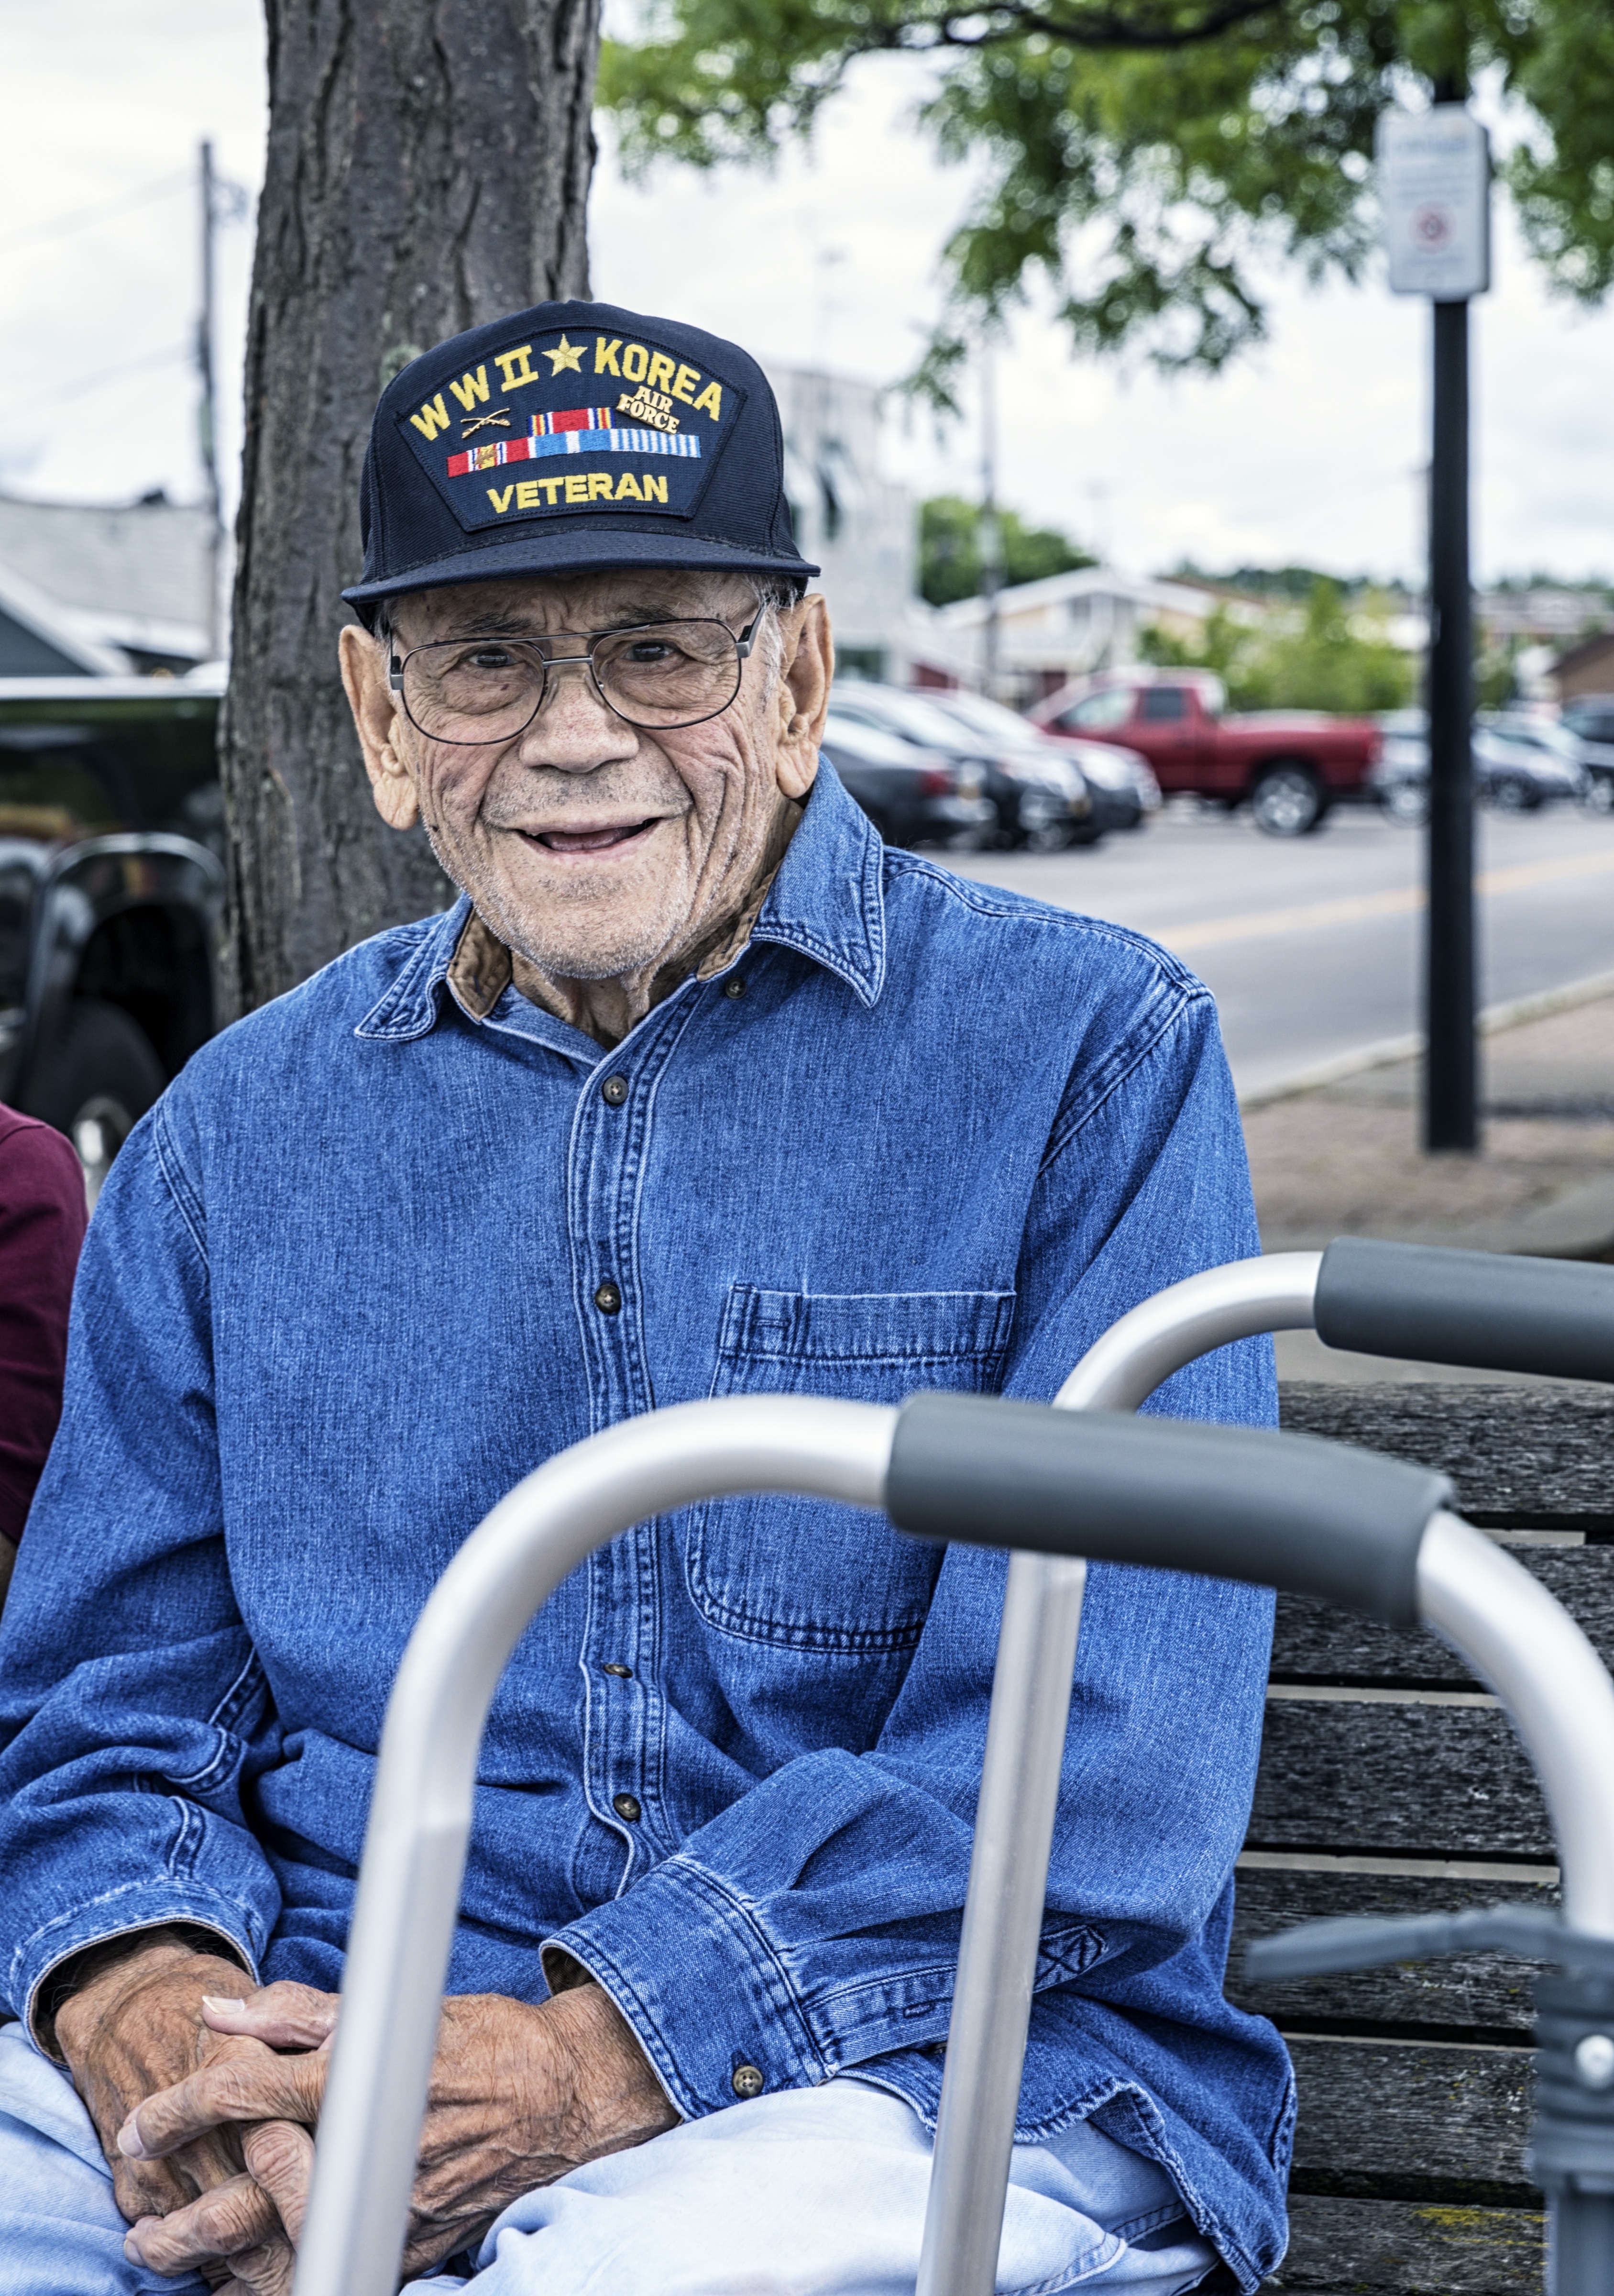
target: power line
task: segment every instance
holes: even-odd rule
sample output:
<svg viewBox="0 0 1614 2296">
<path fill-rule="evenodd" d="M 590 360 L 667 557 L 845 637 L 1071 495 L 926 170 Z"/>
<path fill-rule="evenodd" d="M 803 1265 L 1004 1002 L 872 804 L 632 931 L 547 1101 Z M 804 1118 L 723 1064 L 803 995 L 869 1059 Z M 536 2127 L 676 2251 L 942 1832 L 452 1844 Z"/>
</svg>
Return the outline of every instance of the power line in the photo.
<svg viewBox="0 0 1614 2296">
<path fill-rule="evenodd" d="M 109 217 L 118 215 L 191 187 L 192 176 L 188 172 L 157 180 L 135 192 L 70 214 L 27 233 L 0 242 L 0 255 L 17 251 L 72 232 Z"/>
<path fill-rule="evenodd" d="M 188 363 L 193 356 L 193 346 L 184 344 L 143 357 L 112 370 L 105 370 L 78 384 L 63 389 L 53 387 L 0 409 L 0 426 L 29 413 L 49 412 L 66 401 L 80 398 L 129 376 L 173 364 Z"/>
</svg>

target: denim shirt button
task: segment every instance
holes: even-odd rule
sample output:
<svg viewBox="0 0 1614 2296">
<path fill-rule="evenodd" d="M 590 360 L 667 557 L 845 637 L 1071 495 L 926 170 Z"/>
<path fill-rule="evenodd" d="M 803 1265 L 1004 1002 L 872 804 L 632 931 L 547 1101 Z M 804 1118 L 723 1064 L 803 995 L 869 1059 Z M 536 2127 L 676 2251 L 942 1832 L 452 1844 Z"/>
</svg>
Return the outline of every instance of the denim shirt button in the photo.
<svg viewBox="0 0 1614 2296">
<path fill-rule="evenodd" d="M 746 994 L 746 984 L 743 976 L 733 975 L 725 984 L 724 993 L 725 996 L 731 999 L 739 999 Z"/>
<path fill-rule="evenodd" d="M 642 1806 L 635 1797 L 625 1792 L 613 1796 L 612 1808 L 621 1818 L 629 1823 L 637 1822 L 642 1816 Z"/>
<path fill-rule="evenodd" d="M 627 1665 L 615 1662 L 602 1662 L 601 1670 L 608 1675 L 622 1678 L 631 1678 L 632 1670 Z"/>
<path fill-rule="evenodd" d="M 617 1073 L 606 1078 L 601 1087 L 602 1095 L 607 1104 L 614 1108 L 621 1106 L 627 1099 L 630 1088 L 628 1079 L 622 1074 Z"/>
<path fill-rule="evenodd" d="M 604 1314 L 614 1315 L 619 1312 L 622 1305 L 622 1297 L 619 1286 L 608 1278 L 598 1286 L 594 1296 L 595 1306 Z"/>
<path fill-rule="evenodd" d="M 737 2096 L 746 2099 L 755 2097 L 762 2093 L 766 2086 L 765 2077 L 758 2068 L 748 2062 L 742 2062 L 735 2066 L 732 2077 L 732 2087 Z"/>
</svg>

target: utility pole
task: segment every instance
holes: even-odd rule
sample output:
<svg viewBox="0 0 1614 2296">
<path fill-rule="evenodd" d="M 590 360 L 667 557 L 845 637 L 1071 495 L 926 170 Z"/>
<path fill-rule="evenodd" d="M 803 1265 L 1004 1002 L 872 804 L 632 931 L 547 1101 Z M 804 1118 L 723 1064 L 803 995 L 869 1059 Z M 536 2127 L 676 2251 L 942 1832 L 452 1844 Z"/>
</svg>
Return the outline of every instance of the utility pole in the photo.
<svg viewBox="0 0 1614 2296">
<path fill-rule="evenodd" d="M 1391 111 L 1381 117 L 1377 150 L 1393 291 L 1425 294 L 1432 303 L 1432 432 L 1429 503 L 1429 649 L 1427 679 L 1430 799 L 1425 981 L 1424 1145 L 1427 1151 L 1471 1152 L 1479 1146 L 1473 842 L 1471 611 L 1469 530 L 1469 299 L 1489 285 L 1489 154 L 1485 130 L 1467 111 L 1460 78 L 1438 84 L 1434 106 L 1421 116 Z"/>
<path fill-rule="evenodd" d="M 208 659 L 217 659 L 222 649 L 220 595 L 222 568 L 223 526 L 217 448 L 216 399 L 213 352 L 215 324 L 215 237 L 217 217 L 217 201 L 211 142 L 202 142 L 200 155 L 201 296 L 196 338 L 196 360 L 200 388 L 198 414 L 199 445 L 209 524 L 206 560 L 207 593 L 205 623 Z"/>
<path fill-rule="evenodd" d="M 980 351 L 981 444 L 981 480 L 982 504 L 979 530 L 981 592 L 986 603 L 983 650 L 983 690 L 991 699 L 998 699 L 1000 639 L 999 594 L 1004 573 L 1001 529 L 996 503 L 996 430 L 994 353 L 990 339 L 983 334 Z"/>
</svg>

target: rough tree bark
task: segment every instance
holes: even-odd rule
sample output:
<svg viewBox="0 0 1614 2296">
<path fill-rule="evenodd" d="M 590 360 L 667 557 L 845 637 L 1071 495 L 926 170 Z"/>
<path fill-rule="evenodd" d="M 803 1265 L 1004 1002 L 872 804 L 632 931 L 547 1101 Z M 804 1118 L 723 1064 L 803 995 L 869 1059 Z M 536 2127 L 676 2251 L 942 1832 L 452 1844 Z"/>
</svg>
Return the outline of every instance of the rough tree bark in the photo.
<svg viewBox="0 0 1614 2296">
<path fill-rule="evenodd" d="M 456 332 L 548 297 L 588 294 L 584 214 L 594 154 L 590 118 L 600 0 L 266 0 L 272 119 L 251 291 L 246 373 L 246 436 L 233 623 L 233 666 L 219 745 L 233 862 L 225 964 L 226 1006 L 237 1014 L 281 994 L 362 938 L 442 905 L 444 882 L 422 837 L 388 831 L 373 810 L 336 669 L 336 632 L 348 612 L 338 594 L 360 569 L 356 488 L 378 391 L 417 352 Z"/>
</svg>

